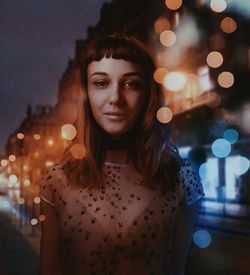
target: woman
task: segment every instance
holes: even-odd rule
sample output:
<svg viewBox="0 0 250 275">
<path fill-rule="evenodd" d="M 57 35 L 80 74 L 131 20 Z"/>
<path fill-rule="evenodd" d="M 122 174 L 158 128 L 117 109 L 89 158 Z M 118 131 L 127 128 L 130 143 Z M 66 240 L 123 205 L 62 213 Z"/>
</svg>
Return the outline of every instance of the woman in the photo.
<svg viewBox="0 0 250 275">
<path fill-rule="evenodd" d="M 142 44 L 134 38 L 116 34 L 92 41 L 80 57 L 78 62 L 80 89 L 72 100 L 78 104 L 78 116 L 74 124 L 77 129 L 77 136 L 67 151 L 64 160 L 47 171 L 43 178 L 40 191 L 42 213 L 47 217 L 42 226 L 41 255 L 41 274 L 138 274 L 184 274 L 185 266 L 192 238 L 199 200 L 203 195 L 202 187 L 188 162 L 180 159 L 176 150 L 169 144 L 169 127 L 159 122 L 156 117 L 157 110 L 164 105 L 164 96 L 159 86 L 153 79 L 155 66 L 150 56 Z M 84 154 L 79 154 L 80 149 L 84 147 Z"/>
</svg>

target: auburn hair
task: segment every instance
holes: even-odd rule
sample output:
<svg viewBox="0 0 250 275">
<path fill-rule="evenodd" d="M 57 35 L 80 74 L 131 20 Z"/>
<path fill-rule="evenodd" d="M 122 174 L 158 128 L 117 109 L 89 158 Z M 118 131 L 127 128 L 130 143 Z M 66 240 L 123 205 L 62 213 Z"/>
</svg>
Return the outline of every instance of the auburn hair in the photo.
<svg viewBox="0 0 250 275">
<path fill-rule="evenodd" d="M 97 124 L 92 114 L 87 92 L 87 73 L 88 65 L 94 61 L 99 61 L 104 57 L 109 58 L 126 60 L 138 64 L 144 70 L 145 80 L 145 99 L 136 124 L 130 132 L 135 141 L 129 149 L 129 156 L 135 167 L 142 175 L 144 179 L 143 183 L 149 186 L 153 186 L 156 184 L 162 184 L 167 190 L 174 189 L 178 179 L 178 173 L 181 161 L 177 150 L 174 145 L 170 143 L 170 128 L 169 124 L 162 124 L 157 120 L 156 115 L 159 108 L 166 106 L 163 92 L 159 84 L 154 81 L 153 75 L 156 68 L 153 59 L 148 51 L 142 43 L 136 38 L 123 34 L 114 34 L 92 40 L 80 54 L 76 61 L 76 71 L 78 84 L 78 88 L 74 92 L 71 99 L 77 109 L 77 116 L 75 122 L 73 123 L 77 130 L 77 134 L 65 152 L 63 160 L 65 162 L 64 166 L 64 170 L 69 184 L 89 188 L 97 188 L 103 186 L 104 180 L 102 170 L 104 162 L 105 150 L 102 140 L 104 132 Z M 81 159 L 77 159 L 72 156 L 70 150 L 74 144 L 79 144 L 85 147 L 85 156 Z"/>
</svg>

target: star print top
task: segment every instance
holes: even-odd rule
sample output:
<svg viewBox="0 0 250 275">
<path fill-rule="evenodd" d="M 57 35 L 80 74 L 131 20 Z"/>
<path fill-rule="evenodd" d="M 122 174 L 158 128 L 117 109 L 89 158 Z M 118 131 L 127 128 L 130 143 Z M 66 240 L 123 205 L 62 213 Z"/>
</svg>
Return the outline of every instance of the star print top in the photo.
<svg viewBox="0 0 250 275">
<path fill-rule="evenodd" d="M 179 182 L 175 192 L 165 192 L 159 187 L 151 188 L 141 185 L 142 177 L 130 164 L 118 164 L 105 162 L 103 169 L 106 183 L 100 190 L 91 191 L 86 189 L 69 186 L 63 171 L 63 162 L 51 167 L 43 177 L 40 188 L 40 196 L 42 200 L 55 208 L 60 230 L 63 269 L 64 274 L 107 275 L 130 275 L 137 274 L 150 275 L 171 274 L 170 267 L 171 243 L 171 230 L 175 215 L 180 203 L 184 198 L 189 206 L 204 195 L 203 189 L 189 162 L 185 159 L 179 173 Z"/>
</svg>

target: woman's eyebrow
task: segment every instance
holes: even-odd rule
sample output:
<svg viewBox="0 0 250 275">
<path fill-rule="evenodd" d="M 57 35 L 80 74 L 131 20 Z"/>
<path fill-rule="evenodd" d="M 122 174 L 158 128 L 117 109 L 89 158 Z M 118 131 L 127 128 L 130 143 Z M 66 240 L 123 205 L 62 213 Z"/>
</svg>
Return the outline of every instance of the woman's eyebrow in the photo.
<svg viewBox="0 0 250 275">
<path fill-rule="evenodd" d="M 143 78 L 143 75 L 139 72 L 130 72 L 126 73 L 122 76 L 138 76 L 142 78 Z"/>
<path fill-rule="evenodd" d="M 95 75 L 98 75 L 107 76 L 108 74 L 104 72 L 96 72 L 88 76 L 89 78 Z"/>
</svg>

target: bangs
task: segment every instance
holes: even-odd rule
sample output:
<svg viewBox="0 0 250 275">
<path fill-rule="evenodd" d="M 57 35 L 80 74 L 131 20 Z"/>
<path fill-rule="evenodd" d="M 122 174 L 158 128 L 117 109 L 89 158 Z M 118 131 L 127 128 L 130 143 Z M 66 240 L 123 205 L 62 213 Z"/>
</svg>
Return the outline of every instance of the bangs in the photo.
<svg viewBox="0 0 250 275">
<path fill-rule="evenodd" d="M 145 53 L 141 50 L 142 46 L 138 44 L 137 40 L 133 41 L 129 40 L 125 38 L 119 38 L 112 36 L 110 36 L 105 39 L 98 40 L 96 41 L 89 47 L 87 56 L 85 56 L 87 65 L 93 61 L 98 61 L 105 57 L 107 58 L 120 59 L 137 63 L 142 63 L 147 59 Z"/>
</svg>

